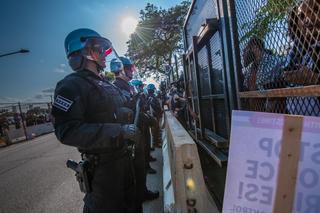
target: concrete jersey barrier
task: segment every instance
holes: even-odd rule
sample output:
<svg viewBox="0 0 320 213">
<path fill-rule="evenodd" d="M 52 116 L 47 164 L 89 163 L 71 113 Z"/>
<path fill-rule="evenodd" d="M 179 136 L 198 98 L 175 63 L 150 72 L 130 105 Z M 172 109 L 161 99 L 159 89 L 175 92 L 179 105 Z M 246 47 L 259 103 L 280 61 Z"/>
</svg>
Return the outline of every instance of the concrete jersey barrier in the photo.
<svg viewBox="0 0 320 213">
<path fill-rule="evenodd" d="M 183 213 L 190 212 L 212 213 L 219 212 L 206 187 L 205 184 L 197 148 L 196 144 L 187 132 L 175 117 L 169 111 L 165 111 L 165 136 L 163 146 L 163 151 L 164 165 L 163 172 L 164 176 L 163 180 L 164 194 L 164 211 L 167 212 Z"/>
</svg>

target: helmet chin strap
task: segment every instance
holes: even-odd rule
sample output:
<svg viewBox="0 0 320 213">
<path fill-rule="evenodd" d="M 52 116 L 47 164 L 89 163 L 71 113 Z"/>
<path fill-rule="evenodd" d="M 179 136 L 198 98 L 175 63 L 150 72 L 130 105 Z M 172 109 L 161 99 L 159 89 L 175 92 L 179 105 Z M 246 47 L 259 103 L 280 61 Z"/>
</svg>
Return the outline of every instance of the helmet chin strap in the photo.
<svg viewBox="0 0 320 213">
<path fill-rule="evenodd" d="M 99 74 L 102 73 L 103 69 L 104 70 L 103 66 L 99 65 L 96 61 L 94 61 L 97 67 L 97 70 Z"/>
<path fill-rule="evenodd" d="M 92 56 L 85 56 L 86 59 L 91 61 L 95 63 L 97 70 L 98 74 L 99 74 L 104 70 L 103 66 L 100 65 L 97 61 L 92 58 Z"/>
</svg>

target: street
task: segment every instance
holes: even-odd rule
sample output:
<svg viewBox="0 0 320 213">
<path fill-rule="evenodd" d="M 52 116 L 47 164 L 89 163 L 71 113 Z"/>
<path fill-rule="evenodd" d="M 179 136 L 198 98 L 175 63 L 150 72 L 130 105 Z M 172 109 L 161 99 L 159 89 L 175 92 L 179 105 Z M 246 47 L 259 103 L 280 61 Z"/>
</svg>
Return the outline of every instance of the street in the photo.
<svg viewBox="0 0 320 213">
<path fill-rule="evenodd" d="M 82 199 L 83 195 L 80 191 L 73 172 L 65 166 L 66 160 L 70 158 L 74 160 L 79 160 L 80 156 L 75 148 L 66 146 L 58 142 L 53 133 L 39 137 L 33 140 L 13 145 L 0 149 L 0 213 L 17 213 L 22 212 L 26 213 L 49 212 L 70 213 L 77 212 L 82 212 L 83 204 Z"/>
<path fill-rule="evenodd" d="M 80 190 L 74 176 L 74 172 L 65 166 L 67 159 L 80 160 L 80 155 L 75 148 L 64 145 L 57 141 L 56 136 L 53 133 L 41 136 L 29 141 L 13 145 L 0 149 L 0 213 L 58 213 L 82 213 L 83 203 L 82 199 L 84 195 Z M 152 190 L 160 190 L 160 198 L 154 201 L 144 202 L 144 212 L 163 212 L 162 187 L 162 158 L 160 149 L 157 149 L 153 154 L 158 160 L 152 163 L 152 167 L 158 171 L 156 175 L 148 176 L 148 188 Z"/>
</svg>

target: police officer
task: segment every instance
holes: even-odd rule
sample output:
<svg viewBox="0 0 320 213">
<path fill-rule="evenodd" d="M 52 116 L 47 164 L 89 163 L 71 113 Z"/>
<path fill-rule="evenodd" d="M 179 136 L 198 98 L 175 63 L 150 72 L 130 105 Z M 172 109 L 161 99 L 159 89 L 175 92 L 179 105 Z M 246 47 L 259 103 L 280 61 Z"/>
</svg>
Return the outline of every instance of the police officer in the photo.
<svg viewBox="0 0 320 213">
<path fill-rule="evenodd" d="M 116 116 L 118 109 L 124 106 L 126 100 L 122 95 L 120 91 L 109 82 L 100 77 L 100 73 L 105 67 L 106 58 L 112 50 L 112 44 L 108 39 L 104 38 L 94 31 L 89 29 L 79 29 L 69 33 L 65 40 L 65 49 L 69 64 L 75 72 L 67 76 L 57 84 L 55 91 L 55 99 L 53 104 L 52 113 L 54 120 L 55 133 L 59 141 L 67 145 L 77 147 L 79 151 L 84 159 L 90 159 L 90 169 L 88 173 L 89 181 L 91 190 L 87 192 L 84 198 L 84 212 L 92 212 L 96 213 L 103 212 L 133 212 L 134 206 L 134 179 L 132 165 L 125 140 L 129 139 L 135 141 L 138 134 L 138 130 L 136 126 L 132 124 L 123 124 L 117 123 Z"/>
<path fill-rule="evenodd" d="M 132 63 L 130 59 L 123 57 L 119 57 L 121 62 L 123 66 L 117 66 L 118 62 L 114 61 L 114 63 L 111 63 L 111 71 L 114 72 L 115 76 L 115 81 L 112 83 L 115 85 L 119 88 L 120 88 L 123 93 L 127 98 L 128 100 L 132 100 L 133 92 L 133 87 L 130 86 L 128 82 L 133 79 L 133 74 L 135 70 L 134 64 Z M 133 105 L 132 108 L 134 107 Z"/>
<path fill-rule="evenodd" d="M 142 130 L 143 140 L 144 138 L 145 162 L 145 168 L 147 173 L 152 174 L 156 174 L 156 170 L 151 167 L 150 165 L 150 161 L 156 161 L 156 158 L 152 157 L 150 153 L 151 149 L 151 138 L 149 129 L 151 128 L 153 117 L 148 114 L 148 110 L 147 97 L 143 90 L 144 85 L 143 82 L 137 79 L 134 79 L 130 81 L 130 85 L 132 85 L 139 94 L 141 108 L 140 106 L 140 112 L 142 119 L 141 119 L 143 122 L 141 128 L 140 126 L 138 127 Z"/>
<path fill-rule="evenodd" d="M 133 74 L 135 70 L 135 66 L 130 59 L 123 57 L 119 57 L 123 65 L 123 68 L 117 65 L 117 62 L 111 63 L 111 71 L 115 73 L 115 81 L 112 83 L 116 86 L 121 89 L 122 93 L 126 96 L 129 101 L 129 107 L 135 111 L 136 111 L 136 103 L 139 95 L 134 96 L 135 92 L 134 87 L 129 84 L 129 81 L 132 80 Z M 155 199 L 159 197 L 159 192 L 153 192 L 147 189 L 146 182 L 145 159 L 145 138 L 142 139 L 137 147 L 136 145 L 134 163 L 135 167 L 137 186 L 137 205 L 142 207 L 142 202 L 145 200 L 151 200 Z M 142 122 L 140 122 L 139 125 L 142 130 Z M 140 107 L 142 106 L 142 102 L 140 102 Z M 141 112 L 135 112 L 140 113 Z"/>
<path fill-rule="evenodd" d="M 156 88 L 154 84 L 148 84 L 146 90 L 147 88 L 147 94 L 148 99 L 147 103 L 150 110 L 151 115 L 154 117 L 152 128 L 151 127 L 152 137 L 153 143 L 155 147 L 161 148 L 160 125 L 159 127 L 159 125 L 160 119 L 163 112 L 162 108 L 158 99 L 155 94 Z"/>
</svg>

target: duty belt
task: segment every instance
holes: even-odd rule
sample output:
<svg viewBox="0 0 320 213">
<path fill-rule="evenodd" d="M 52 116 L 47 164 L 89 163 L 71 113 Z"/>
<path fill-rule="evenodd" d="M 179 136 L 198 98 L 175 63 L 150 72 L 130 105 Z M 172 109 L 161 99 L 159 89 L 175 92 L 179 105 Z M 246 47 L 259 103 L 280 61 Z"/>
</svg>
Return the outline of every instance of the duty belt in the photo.
<svg viewBox="0 0 320 213">
<path fill-rule="evenodd" d="M 125 156 L 128 154 L 128 151 L 126 146 L 125 146 L 120 149 L 111 151 L 106 153 L 82 153 L 82 159 L 86 159 L 88 160 L 95 165 L 97 165 L 100 163 L 109 162 L 115 160 L 116 160 Z"/>
</svg>

